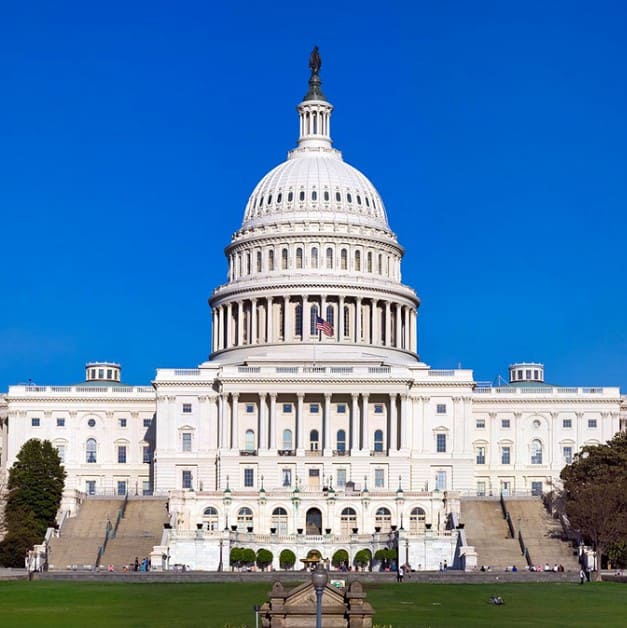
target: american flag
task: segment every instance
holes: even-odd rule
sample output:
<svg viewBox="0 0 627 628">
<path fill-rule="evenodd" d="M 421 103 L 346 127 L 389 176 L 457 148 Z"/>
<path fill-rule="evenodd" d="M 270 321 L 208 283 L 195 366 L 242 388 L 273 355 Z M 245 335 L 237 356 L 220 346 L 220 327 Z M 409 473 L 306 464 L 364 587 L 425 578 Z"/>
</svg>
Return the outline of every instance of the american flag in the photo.
<svg viewBox="0 0 627 628">
<path fill-rule="evenodd" d="M 324 319 L 318 316 L 316 319 L 316 330 L 321 331 L 327 336 L 332 337 L 334 334 L 334 329 L 332 324 Z"/>
</svg>

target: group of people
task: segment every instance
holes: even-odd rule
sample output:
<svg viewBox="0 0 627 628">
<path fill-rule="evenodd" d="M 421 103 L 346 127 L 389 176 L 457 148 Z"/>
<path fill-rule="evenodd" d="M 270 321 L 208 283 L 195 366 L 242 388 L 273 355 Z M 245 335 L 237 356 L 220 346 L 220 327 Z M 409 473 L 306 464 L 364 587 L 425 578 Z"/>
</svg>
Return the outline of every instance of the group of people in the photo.
<svg viewBox="0 0 627 628">
<path fill-rule="evenodd" d="M 551 568 L 548 562 L 543 565 L 539 565 L 534 567 L 533 565 L 527 567 L 528 570 L 534 572 L 564 572 L 565 570 L 564 565 L 555 563 Z"/>
<path fill-rule="evenodd" d="M 133 566 L 134 571 L 148 572 L 150 569 L 150 559 L 146 557 L 140 562 L 137 556 L 135 559 Z"/>
</svg>

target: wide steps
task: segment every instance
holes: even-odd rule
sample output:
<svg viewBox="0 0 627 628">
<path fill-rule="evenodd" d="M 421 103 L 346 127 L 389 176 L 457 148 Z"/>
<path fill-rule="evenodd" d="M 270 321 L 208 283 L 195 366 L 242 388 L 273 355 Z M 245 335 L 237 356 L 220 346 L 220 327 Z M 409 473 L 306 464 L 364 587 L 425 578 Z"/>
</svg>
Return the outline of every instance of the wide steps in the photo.
<svg viewBox="0 0 627 628">
<path fill-rule="evenodd" d="M 115 570 L 119 570 L 134 563 L 136 556 L 140 561 L 144 558 L 149 556 L 154 546 L 160 544 L 163 532 L 163 524 L 169 521 L 164 499 L 154 499 L 142 498 L 128 501 L 124 518 L 120 520 L 115 537 L 110 539 L 100 562 L 103 567 L 112 565 Z"/>
<path fill-rule="evenodd" d="M 519 568 L 524 567 L 525 561 L 522 555 L 518 541 L 510 536 L 508 525 L 503 516 L 500 502 L 496 500 L 464 499 L 461 503 L 461 520 L 465 525 L 465 532 L 468 545 L 474 546 L 477 556 L 477 562 L 479 566 L 483 565 L 501 569 L 515 565 Z"/>
</svg>

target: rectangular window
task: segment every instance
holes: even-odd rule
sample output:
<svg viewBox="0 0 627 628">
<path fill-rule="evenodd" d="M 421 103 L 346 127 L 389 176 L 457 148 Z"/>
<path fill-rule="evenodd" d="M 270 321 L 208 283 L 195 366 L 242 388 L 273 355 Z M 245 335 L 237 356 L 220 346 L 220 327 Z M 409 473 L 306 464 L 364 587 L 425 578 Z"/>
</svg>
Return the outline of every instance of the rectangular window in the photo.
<svg viewBox="0 0 627 628">
<path fill-rule="evenodd" d="M 337 404 L 337 412 L 338 414 L 342 414 L 346 413 L 346 405 L 344 404 Z"/>
<path fill-rule="evenodd" d="M 40 418 L 32 418 L 31 421 L 31 426 L 34 427 L 39 427 L 40 425 Z"/>
<path fill-rule="evenodd" d="M 119 447 L 118 445 L 117 455 L 117 459 L 118 463 L 123 464 L 127 463 L 127 447 L 124 445 L 120 445 Z"/>
<path fill-rule="evenodd" d="M 56 419 L 56 423 L 57 427 L 64 427 L 65 425 L 65 418 L 61 417 L 59 417 Z"/>
<path fill-rule="evenodd" d="M 282 469 L 282 486 L 285 487 L 291 487 L 292 483 L 292 470 L 288 468 L 289 469 Z"/>
<path fill-rule="evenodd" d="M 282 406 L 282 412 L 285 413 L 291 413 L 292 411 L 292 404 L 290 403 L 283 403 Z"/>
<path fill-rule="evenodd" d="M 508 465 L 512 463 L 510 461 L 511 457 L 511 450 L 509 446 L 504 446 L 501 450 L 501 464 L 506 465 Z"/>
<path fill-rule="evenodd" d="M 142 483 L 142 493 L 145 497 L 146 496 L 152 495 L 150 480 L 144 480 Z"/>
<path fill-rule="evenodd" d="M 244 468 L 244 486 L 247 487 L 253 487 L 254 485 L 254 469 L 250 468 L 246 468 L 245 470 Z"/>
<path fill-rule="evenodd" d="M 375 476 L 374 480 L 375 484 L 375 488 L 384 488 L 385 486 L 385 470 L 383 469 L 375 469 Z"/>
<path fill-rule="evenodd" d="M 478 464 L 482 464 L 482 465 L 486 463 L 485 452 L 485 447 L 477 447 L 476 452 L 476 463 Z"/>
<path fill-rule="evenodd" d="M 247 413 L 251 414 L 255 412 L 255 408 L 254 404 L 246 404 L 246 413 Z"/>
<path fill-rule="evenodd" d="M 96 493 L 96 481 L 92 480 L 87 480 L 85 485 L 86 487 L 86 493 L 89 495 L 95 495 Z"/>
<path fill-rule="evenodd" d="M 122 496 L 126 495 L 127 489 L 127 485 L 126 481 L 117 481 L 117 494 L 118 496 Z"/>
<path fill-rule="evenodd" d="M 182 473 L 182 488 L 185 489 L 191 489 L 192 487 L 192 472 L 189 470 L 183 470 Z"/>
<path fill-rule="evenodd" d="M 445 453 L 446 451 L 446 434 L 437 434 L 436 437 L 436 451 L 439 453 Z"/>
<path fill-rule="evenodd" d="M 191 452 L 192 450 L 192 433 L 190 432 L 183 432 L 182 435 L 182 451 L 185 452 Z"/>
<path fill-rule="evenodd" d="M 531 371 L 532 370 L 528 369 L 525 371 L 526 379 L 529 380 L 531 379 Z"/>
<path fill-rule="evenodd" d="M 381 404 L 375 404 L 374 407 L 374 413 L 377 414 L 383 414 L 383 405 Z"/>
<path fill-rule="evenodd" d="M 152 419 L 150 418 L 144 418 L 143 421 L 143 427 L 148 428 L 150 427 L 152 423 Z"/>
<path fill-rule="evenodd" d="M 337 469 L 337 487 L 339 488 L 343 488 L 346 486 L 347 476 L 347 470 L 343 468 L 339 468 L 341 469 Z"/>
<path fill-rule="evenodd" d="M 477 495 L 480 496 L 485 496 L 486 494 L 486 482 L 484 481 L 478 481 L 477 484 Z"/>
<path fill-rule="evenodd" d="M 542 481 L 532 481 L 531 484 L 531 494 L 534 496 L 541 496 L 543 492 L 543 485 Z"/>
<path fill-rule="evenodd" d="M 563 427 L 564 428 L 569 429 L 567 428 L 572 428 L 572 419 L 563 419 L 562 423 Z"/>
<path fill-rule="evenodd" d="M 511 426 L 510 419 L 502 419 L 501 422 L 501 427 L 504 429 L 509 429 Z"/>
<path fill-rule="evenodd" d="M 310 413 L 315 414 L 315 413 L 319 413 L 319 404 L 315 403 L 311 403 L 310 406 Z"/>
<path fill-rule="evenodd" d="M 147 463 L 147 464 L 151 463 L 152 459 L 151 449 L 150 446 L 145 445 L 142 449 L 142 457 L 143 463 Z"/>
<path fill-rule="evenodd" d="M 572 447 L 570 446 L 567 446 L 563 447 L 563 455 L 564 461 L 567 465 L 572 463 L 573 454 Z"/>
<path fill-rule="evenodd" d="M 447 410 L 446 404 L 437 404 L 436 406 L 436 410 L 437 414 L 446 414 Z"/>
<path fill-rule="evenodd" d="M 485 427 L 485 419 L 477 419 L 476 422 L 476 428 L 479 429 L 484 429 Z"/>
<path fill-rule="evenodd" d="M 597 428 L 597 420 L 595 419 L 588 419 L 588 428 Z"/>
<path fill-rule="evenodd" d="M 192 411 L 192 404 L 190 403 L 183 403 L 182 406 L 182 412 L 185 413 L 191 413 Z"/>
<path fill-rule="evenodd" d="M 446 490 L 447 486 L 446 485 L 446 472 L 444 471 L 437 471 L 436 474 L 436 490 L 442 491 Z"/>
<path fill-rule="evenodd" d="M 125 418 L 120 418 L 118 419 L 119 425 L 119 427 L 124 428 L 128 427 L 127 426 L 127 419 Z"/>
</svg>

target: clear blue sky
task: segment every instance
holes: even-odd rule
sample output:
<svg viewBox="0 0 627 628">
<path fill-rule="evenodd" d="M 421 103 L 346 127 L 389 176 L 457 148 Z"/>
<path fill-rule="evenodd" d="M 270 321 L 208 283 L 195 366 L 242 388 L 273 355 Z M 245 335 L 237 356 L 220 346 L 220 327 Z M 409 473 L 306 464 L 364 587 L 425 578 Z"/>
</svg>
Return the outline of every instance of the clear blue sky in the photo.
<svg viewBox="0 0 627 628">
<path fill-rule="evenodd" d="M 245 203 L 256 182 L 294 146 L 298 130 L 295 106 L 306 92 L 308 54 L 315 43 L 321 47 L 323 89 L 335 108 L 332 129 L 335 146 L 374 182 L 386 203 L 390 225 L 406 248 L 403 278 L 422 297 L 419 324 L 421 358 L 435 368 L 472 367 L 478 380 L 492 380 L 514 360 L 545 361 L 547 381 L 567 385 L 627 385 L 626 203 L 627 199 L 627 3 L 566 1 L 264 2 L 24 2 L 0 4 L 0 225 L 1 231 L 0 392 L 13 383 L 67 384 L 82 380 L 84 361 L 107 359 L 122 362 L 125 381 L 135 384 L 150 382 L 157 367 L 191 367 L 205 360 L 210 350 L 209 294 L 227 276 L 223 249 L 241 222 Z"/>
</svg>

